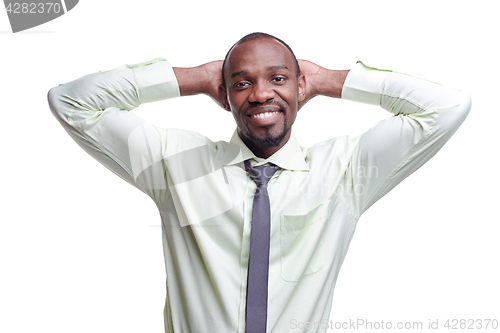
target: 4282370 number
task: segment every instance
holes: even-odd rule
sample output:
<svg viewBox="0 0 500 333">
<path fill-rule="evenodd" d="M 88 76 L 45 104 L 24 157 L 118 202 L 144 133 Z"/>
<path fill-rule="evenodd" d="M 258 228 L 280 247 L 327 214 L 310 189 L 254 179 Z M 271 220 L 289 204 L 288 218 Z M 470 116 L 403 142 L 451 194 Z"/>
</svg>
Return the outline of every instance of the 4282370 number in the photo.
<svg viewBox="0 0 500 333">
<path fill-rule="evenodd" d="M 25 14 L 32 13 L 30 14 L 41 13 L 60 13 L 62 9 L 60 3 L 9 3 L 7 7 L 6 6 L 6 10 L 10 15 L 10 13 L 19 14 Z"/>
<path fill-rule="evenodd" d="M 447 329 L 498 329 L 499 324 L 497 319 L 475 319 L 477 320 L 471 319 L 448 319 L 443 326 Z"/>
</svg>

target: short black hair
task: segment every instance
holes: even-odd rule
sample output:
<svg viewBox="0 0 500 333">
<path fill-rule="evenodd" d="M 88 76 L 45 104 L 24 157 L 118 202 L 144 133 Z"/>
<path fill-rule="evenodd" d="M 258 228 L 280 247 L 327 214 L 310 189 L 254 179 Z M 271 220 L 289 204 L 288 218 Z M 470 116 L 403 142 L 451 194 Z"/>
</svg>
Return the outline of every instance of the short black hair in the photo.
<svg viewBox="0 0 500 333">
<path fill-rule="evenodd" d="M 266 33 L 259 32 L 255 32 L 247 35 L 243 37 L 232 46 L 226 54 L 223 62 L 222 69 L 222 83 L 224 88 L 226 88 L 225 75 L 224 77 L 226 63 L 230 53 L 234 47 L 242 43 L 253 40 L 264 39 L 273 39 L 279 42 L 285 46 L 290 52 L 295 62 L 297 70 L 297 77 L 301 76 L 300 75 L 300 68 L 297 60 L 294 53 L 290 47 L 282 40 L 276 37 Z"/>
</svg>

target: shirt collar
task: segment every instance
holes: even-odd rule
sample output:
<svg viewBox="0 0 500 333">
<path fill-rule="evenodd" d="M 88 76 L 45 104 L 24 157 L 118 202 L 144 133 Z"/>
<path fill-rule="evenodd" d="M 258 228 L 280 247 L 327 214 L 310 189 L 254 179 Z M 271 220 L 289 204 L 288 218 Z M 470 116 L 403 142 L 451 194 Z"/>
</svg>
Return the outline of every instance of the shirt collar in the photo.
<svg viewBox="0 0 500 333">
<path fill-rule="evenodd" d="M 244 143 L 239 136 L 236 128 L 221 161 L 223 165 L 231 165 L 241 163 L 248 159 L 253 159 L 256 163 L 256 165 L 262 165 L 266 163 L 271 163 L 277 165 L 283 169 L 303 171 L 308 171 L 309 167 L 305 160 L 305 154 L 295 138 L 293 130 L 291 130 L 291 134 L 289 139 L 285 145 L 267 159 L 258 158 L 254 154 Z"/>
</svg>

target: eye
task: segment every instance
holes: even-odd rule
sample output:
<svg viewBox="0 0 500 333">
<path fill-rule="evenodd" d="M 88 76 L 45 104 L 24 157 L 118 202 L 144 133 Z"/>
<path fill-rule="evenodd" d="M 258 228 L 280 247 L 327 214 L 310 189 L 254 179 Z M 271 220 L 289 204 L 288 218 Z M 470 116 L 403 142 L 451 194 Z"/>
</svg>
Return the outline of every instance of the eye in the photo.
<svg viewBox="0 0 500 333">
<path fill-rule="evenodd" d="M 286 80 L 286 78 L 284 77 L 276 77 L 271 80 L 276 83 L 280 83 L 280 84 L 285 82 Z"/>
<path fill-rule="evenodd" d="M 243 81 L 239 82 L 238 82 L 233 85 L 235 89 L 242 89 L 248 86 L 249 84 L 249 82 Z"/>
</svg>

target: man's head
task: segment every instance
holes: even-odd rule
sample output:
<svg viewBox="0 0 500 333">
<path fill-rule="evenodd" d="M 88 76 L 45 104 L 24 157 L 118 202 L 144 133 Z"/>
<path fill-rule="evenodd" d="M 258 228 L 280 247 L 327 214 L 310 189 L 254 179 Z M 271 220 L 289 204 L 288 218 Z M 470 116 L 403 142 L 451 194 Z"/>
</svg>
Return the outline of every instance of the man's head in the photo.
<svg viewBox="0 0 500 333">
<path fill-rule="evenodd" d="M 300 74 L 300 68 L 298 62 L 292 49 L 282 40 L 276 37 L 266 33 L 259 32 L 255 32 L 247 35 L 243 37 L 232 46 L 226 54 L 225 58 L 223 62 L 222 73 L 222 77 L 223 87 L 227 88 L 226 84 L 225 75 L 225 70 L 228 58 L 230 54 L 234 47 L 245 42 L 253 40 L 266 39 L 273 39 L 279 42 L 287 48 L 291 54 L 295 62 L 296 68 L 296 73 L 298 78 Z"/>
<path fill-rule="evenodd" d="M 222 98 L 225 109 L 232 112 L 237 124 L 240 137 L 257 156 L 268 157 L 284 145 L 289 140 L 291 127 L 295 120 L 298 109 L 298 102 L 304 99 L 305 79 L 301 76 L 298 63 L 291 49 L 282 41 L 270 35 L 261 33 L 255 33 L 246 36 L 236 43 L 227 54 L 222 68 L 223 84 L 221 91 Z"/>
</svg>

